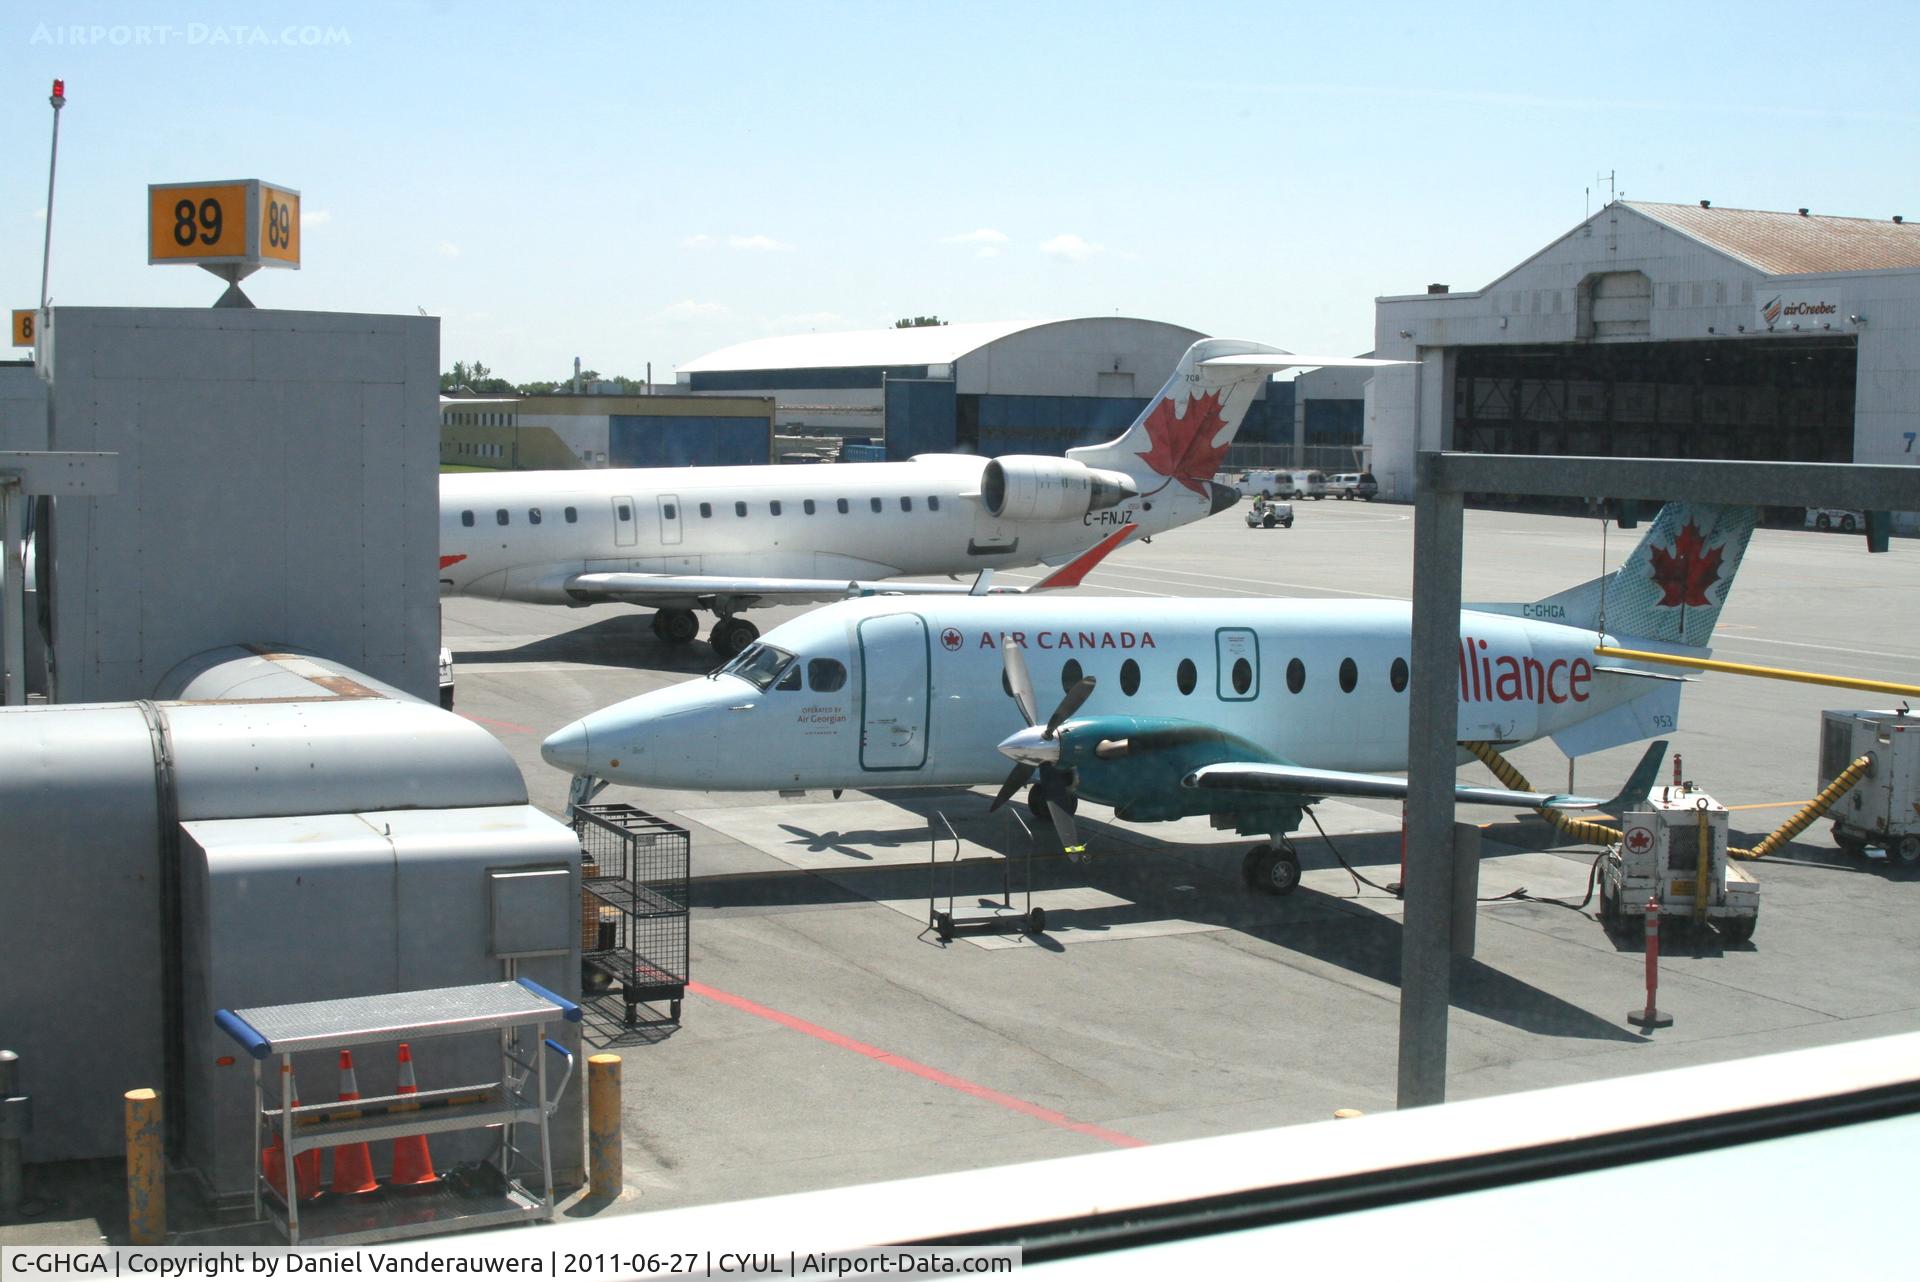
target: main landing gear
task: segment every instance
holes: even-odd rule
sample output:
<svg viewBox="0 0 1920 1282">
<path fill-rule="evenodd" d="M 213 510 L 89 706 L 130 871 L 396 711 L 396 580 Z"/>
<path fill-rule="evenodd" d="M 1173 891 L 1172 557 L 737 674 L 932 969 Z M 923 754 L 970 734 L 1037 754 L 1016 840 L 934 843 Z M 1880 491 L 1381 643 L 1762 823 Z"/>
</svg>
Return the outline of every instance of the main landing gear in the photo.
<svg viewBox="0 0 1920 1282">
<path fill-rule="evenodd" d="M 1289 895 L 1297 888 L 1301 880 L 1301 867 L 1297 854 L 1291 844 L 1283 837 L 1274 845 L 1259 845 L 1250 850 L 1243 859 L 1242 874 L 1250 889 L 1277 896 Z"/>
<path fill-rule="evenodd" d="M 737 616 L 724 616 L 717 619 L 709 634 L 709 643 L 722 660 L 731 659 L 752 644 L 760 635 L 759 629 L 751 622 Z M 699 621 L 693 610 L 680 608 L 661 608 L 654 613 L 651 624 L 654 635 L 671 645 L 685 645 L 695 640 L 699 632 Z"/>
</svg>

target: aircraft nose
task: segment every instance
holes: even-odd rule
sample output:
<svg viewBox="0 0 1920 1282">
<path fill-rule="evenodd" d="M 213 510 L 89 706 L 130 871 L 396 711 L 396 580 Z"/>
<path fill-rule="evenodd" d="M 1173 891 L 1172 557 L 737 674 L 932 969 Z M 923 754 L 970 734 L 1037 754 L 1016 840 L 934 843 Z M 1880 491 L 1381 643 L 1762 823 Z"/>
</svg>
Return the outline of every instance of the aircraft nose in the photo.
<svg viewBox="0 0 1920 1282">
<path fill-rule="evenodd" d="M 1217 482 L 1209 481 L 1209 514 L 1216 514 L 1235 505 L 1242 496 L 1237 489 Z"/>
<path fill-rule="evenodd" d="M 567 725 L 546 738 L 541 745 L 541 755 L 548 764 L 574 775 L 591 773 L 588 757 L 588 729 L 584 719 Z"/>
</svg>

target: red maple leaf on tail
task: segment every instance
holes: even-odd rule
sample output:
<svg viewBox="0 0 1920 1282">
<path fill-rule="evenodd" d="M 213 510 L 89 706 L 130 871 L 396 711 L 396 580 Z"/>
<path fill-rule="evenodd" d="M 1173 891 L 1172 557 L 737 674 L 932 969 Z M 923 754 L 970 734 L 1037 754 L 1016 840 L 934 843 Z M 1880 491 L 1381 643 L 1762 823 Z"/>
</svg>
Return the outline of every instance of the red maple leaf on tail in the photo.
<svg viewBox="0 0 1920 1282">
<path fill-rule="evenodd" d="M 1653 567 L 1652 580 L 1663 592 L 1659 606 L 1705 606 L 1710 604 L 1705 591 L 1717 580 L 1724 549 L 1705 550 L 1704 539 L 1696 524 L 1689 521 L 1676 538 L 1673 553 L 1657 547 L 1650 550 Z"/>
<path fill-rule="evenodd" d="M 1172 397 L 1159 402 L 1144 423 L 1152 448 L 1138 455 L 1155 473 L 1177 480 L 1184 486 L 1203 496 L 1208 495 L 1207 484 L 1227 450 L 1227 444 L 1213 445 L 1213 439 L 1226 424 L 1221 412 L 1222 396 L 1219 392 L 1192 396 L 1184 412 L 1175 416 Z"/>
</svg>

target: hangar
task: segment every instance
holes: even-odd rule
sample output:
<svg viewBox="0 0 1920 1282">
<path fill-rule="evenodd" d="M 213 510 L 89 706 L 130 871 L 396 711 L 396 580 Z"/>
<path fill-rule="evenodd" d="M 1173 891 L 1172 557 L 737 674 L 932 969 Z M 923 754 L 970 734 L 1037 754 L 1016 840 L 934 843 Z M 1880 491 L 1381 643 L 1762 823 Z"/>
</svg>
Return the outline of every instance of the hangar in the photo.
<svg viewBox="0 0 1920 1282">
<path fill-rule="evenodd" d="M 482 469 L 517 470 L 679 466 L 691 464 L 755 464 L 771 462 L 773 401 L 765 396 L 616 395 L 551 393 L 532 395 L 482 396 L 441 396 L 440 463 Z"/>
<path fill-rule="evenodd" d="M 771 394 L 776 400 L 779 432 L 886 437 L 886 458 L 900 460 L 922 453 L 1049 454 L 1111 438 L 1126 427 L 1161 386 L 1190 344 L 1208 335 L 1182 326 L 1136 318 L 1093 317 L 1041 322 L 976 322 L 767 338 L 731 346 L 684 364 L 675 371 L 681 391 L 696 393 Z M 1273 383 L 1267 396 L 1255 401 L 1240 432 L 1240 441 L 1289 440 L 1293 431 L 1292 402 L 1272 395 Z"/>
<path fill-rule="evenodd" d="M 1376 300 L 1377 354 L 1418 364 L 1376 376 L 1367 390 L 1366 431 L 1383 497 L 1412 498 L 1412 461 L 1417 450 L 1450 448 L 1483 452 L 1899 464 L 1920 461 L 1920 229 L 1897 216 L 1882 220 L 1825 215 L 1622 200 L 1613 202 L 1481 290 L 1457 293 L 1435 284 L 1425 294 Z M 1916 517 L 1896 516 L 1896 528 L 1913 531 Z"/>
</svg>

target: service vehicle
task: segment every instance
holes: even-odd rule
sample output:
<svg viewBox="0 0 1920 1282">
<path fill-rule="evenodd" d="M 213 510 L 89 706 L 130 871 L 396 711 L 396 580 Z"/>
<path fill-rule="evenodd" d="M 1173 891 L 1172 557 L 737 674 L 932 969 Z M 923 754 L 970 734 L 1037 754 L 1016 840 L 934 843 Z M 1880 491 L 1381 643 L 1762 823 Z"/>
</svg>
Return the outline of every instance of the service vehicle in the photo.
<svg viewBox="0 0 1920 1282">
<path fill-rule="evenodd" d="M 1292 505 L 1286 501 L 1276 500 L 1256 499 L 1247 512 L 1245 521 L 1249 528 L 1290 528 L 1294 520 Z"/>
</svg>

